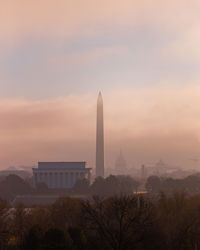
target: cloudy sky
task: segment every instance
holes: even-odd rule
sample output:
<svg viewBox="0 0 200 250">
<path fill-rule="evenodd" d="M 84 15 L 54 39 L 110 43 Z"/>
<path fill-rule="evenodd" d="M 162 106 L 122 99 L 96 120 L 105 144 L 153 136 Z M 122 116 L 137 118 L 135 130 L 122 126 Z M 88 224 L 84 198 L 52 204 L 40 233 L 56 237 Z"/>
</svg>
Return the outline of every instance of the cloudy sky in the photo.
<svg viewBox="0 0 200 250">
<path fill-rule="evenodd" d="M 153 0 L 106 0 L 99 1 L 93 0 L 28 0 L 0 0 L 0 143 L 0 168 L 12 165 L 36 165 L 38 160 L 86 160 L 92 168 L 95 161 L 95 139 L 96 97 L 100 89 L 103 93 L 105 107 L 105 128 L 106 166 L 112 166 L 121 147 L 130 167 L 137 167 L 142 163 L 152 163 L 161 158 L 168 163 L 192 168 L 197 167 L 189 158 L 200 157 L 200 5 L 199 0 L 175 0 L 171 1 Z"/>
</svg>

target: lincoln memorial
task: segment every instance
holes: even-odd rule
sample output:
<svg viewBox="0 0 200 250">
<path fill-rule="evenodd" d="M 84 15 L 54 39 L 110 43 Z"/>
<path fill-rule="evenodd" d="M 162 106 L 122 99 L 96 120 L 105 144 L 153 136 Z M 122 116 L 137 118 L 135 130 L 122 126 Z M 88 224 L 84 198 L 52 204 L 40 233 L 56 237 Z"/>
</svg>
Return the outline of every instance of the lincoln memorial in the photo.
<svg viewBox="0 0 200 250">
<path fill-rule="evenodd" d="M 39 183 L 44 183 L 49 187 L 47 188 L 55 189 L 72 188 L 75 184 L 78 179 L 83 179 L 83 178 L 87 179 L 90 184 L 91 178 L 91 168 L 87 168 L 86 166 L 86 162 L 39 162 L 38 164 L 38 168 L 33 168 L 33 187 L 36 188 Z"/>
</svg>

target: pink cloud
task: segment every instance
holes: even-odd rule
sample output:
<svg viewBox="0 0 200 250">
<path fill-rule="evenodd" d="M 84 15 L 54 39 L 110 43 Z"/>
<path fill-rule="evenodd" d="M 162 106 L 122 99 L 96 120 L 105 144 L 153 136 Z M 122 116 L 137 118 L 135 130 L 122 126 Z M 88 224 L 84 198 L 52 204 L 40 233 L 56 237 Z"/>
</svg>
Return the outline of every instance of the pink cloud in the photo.
<svg viewBox="0 0 200 250">
<path fill-rule="evenodd" d="M 53 1 L 55 0 L 22 0 L 16 1 L 9 0 L 1 2 L 0 14 L 1 18 L 0 27 L 1 31 L 0 40 L 11 44 L 17 40 L 25 39 L 23 37 L 42 36 L 51 36 L 60 37 L 62 42 L 62 37 L 77 37 L 91 35 L 110 27 L 113 30 L 125 30 L 129 33 L 134 31 L 134 27 L 140 24 L 145 24 L 161 30 L 183 32 L 191 27 L 195 23 L 199 24 L 199 12 L 200 4 L 198 0 L 185 1 L 176 0 L 172 1 L 166 1 L 152 0 L 148 1 L 134 0 L 116 1 L 112 0 L 108 1 L 104 0 L 100 1 L 92 0 L 79 1 L 65 0 Z"/>
<path fill-rule="evenodd" d="M 193 155 L 198 155 L 199 150 L 200 124 L 199 120 L 200 112 L 199 108 L 200 104 L 199 97 L 200 90 L 198 86 L 190 86 L 190 88 L 173 87 L 154 89 L 132 90 L 109 93 L 104 95 L 106 159 L 107 165 L 111 165 L 114 161 L 117 153 L 121 146 L 124 151 L 130 166 L 133 162 L 137 165 L 143 162 L 154 161 L 161 157 L 170 162 L 180 164 L 187 167 L 187 159 Z M 10 165 L 29 164 L 36 164 L 38 160 L 85 160 L 89 162 L 90 166 L 94 167 L 95 151 L 95 131 L 96 109 L 96 96 L 90 95 L 79 95 L 49 100 L 37 101 L 15 100 L 5 100 L 0 102 L 0 135 L 1 139 L 0 146 L 1 153 L 0 158 L 0 163 L 1 167 Z"/>
</svg>

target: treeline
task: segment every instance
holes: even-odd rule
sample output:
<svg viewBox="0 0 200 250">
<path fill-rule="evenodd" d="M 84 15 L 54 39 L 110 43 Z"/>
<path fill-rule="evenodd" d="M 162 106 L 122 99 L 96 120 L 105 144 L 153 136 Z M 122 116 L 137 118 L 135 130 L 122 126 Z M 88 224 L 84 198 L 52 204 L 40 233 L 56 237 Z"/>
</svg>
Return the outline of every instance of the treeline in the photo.
<svg viewBox="0 0 200 250">
<path fill-rule="evenodd" d="M 92 184 L 90 186 L 86 179 L 81 180 L 81 179 L 77 181 L 72 191 L 76 193 L 83 194 L 96 195 L 106 197 L 119 194 L 132 194 L 132 193 L 137 191 L 139 184 L 139 182 L 129 176 L 120 175 L 118 176 L 111 175 L 106 178 L 105 179 L 101 177 L 96 178 Z"/>
<path fill-rule="evenodd" d="M 16 175 L 11 175 L 7 176 L 1 177 L 0 182 L 0 198 L 8 201 L 12 201 L 17 195 L 21 195 L 30 194 L 34 191 L 33 190 L 29 181 L 28 180 L 26 181 L 24 180 L 20 177 Z"/>
<path fill-rule="evenodd" d="M 111 175 L 104 179 L 105 178 L 97 177 L 91 185 L 86 179 L 81 179 L 77 181 L 72 189 L 60 189 L 55 190 L 49 189 L 45 183 L 40 183 L 35 190 L 32 187 L 30 179 L 24 180 L 18 176 L 14 175 L 9 175 L 9 176 L 0 178 L 0 198 L 8 201 L 12 201 L 17 195 L 40 194 L 47 194 L 72 195 L 83 195 L 86 197 L 91 197 L 95 195 L 102 197 L 107 197 L 115 195 L 129 195 L 133 193 L 144 189 L 144 188 L 138 180 L 136 180 L 130 176 L 125 176 L 121 175 L 117 176 Z M 177 179 L 154 176 L 151 176 L 146 180 L 145 187 L 148 193 L 154 195 L 159 193 L 163 191 L 167 194 L 171 194 L 177 191 L 183 191 L 187 193 L 192 195 L 200 193 L 200 175 L 196 174 L 187 177 L 183 179 Z"/>
<path fill-rule="evenodd" d="M 200 177 L 197 173 L 197 175 L 192 175 L 187 177 L 183 179 L 179 179 L 167 178 L 155 176 L 151 176 L 147 179 L 146 184 L 146 190 L 151 194 L 156 194 L 162 191 L 168 194 L 171 194 L 176 191 L 184 191 L 189 194 L 199 194 L 200 192 Z"/>
<path fill-rule="evenodd" d="M 0 198 L 4 199 L 8 201 L 12 201 L 17 195 L 38 194 L 50 194 L 57 193 L 65 195 L 71 195 L 78 194 L 88 196 L 98 195 L 104 197 L 113 195 L 118 194 L 132 194 L 134 190 L 136 192 L 139 185 L 139 182 L 129 176 L 115 176 L 111 175 L 105 179 L 100 177 L 96 178 L 94 182 L 90 185 L 86 179 L 81 179 L 76 182 L 75 186 L 71 189 L 55 190 L 49 189 L 45 183 L 40 183 L 35 190 L 32 188 L 30 180 L 24 180 L 18 176 L 14 175 L 10 175 L 1 179 L 0 181 Z"/>
<path fill-rule="evenodd" d="M 115 196 L 104 199 L 101 199 L 96 197 L 91 200 L 85 200 L 63 197 L 57 200 L 53 205 L 47 206 L 38 206 L 27 210 L 22 204 L 18 204 L 15 209 L 10 209 L 8 203 L 2 200 L 0 202 L 0 249 L 9 250 L 74 250 L 148 250 L 187 250 L 196 250 L 200 249 L 200 196 L 187 196 L 182 192 L 167 196 L 162 193 L 156 198 L 151 199 L 133 195 L 125 196 Z"/>
</svg>

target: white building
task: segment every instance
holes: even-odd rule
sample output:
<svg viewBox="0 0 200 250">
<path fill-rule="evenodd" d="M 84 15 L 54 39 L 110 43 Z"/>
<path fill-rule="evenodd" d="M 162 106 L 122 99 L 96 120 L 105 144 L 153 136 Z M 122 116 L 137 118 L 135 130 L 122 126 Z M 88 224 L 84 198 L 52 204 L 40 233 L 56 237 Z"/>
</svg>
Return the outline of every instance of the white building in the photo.
<svg viewBox="0 0 200 250">
<path fill-rule="evenodd" d="M 91 178 L 91 168 L 86 168 L 86 162 L 38 162 L 38 168 L 33 168 L 33 188 L 37 187 L 37 184 L 41 183 L 45 183 L 48 187 L 49 188 L 54 189 L 59 188 L 57 189 L 68 188 L 72 188 L 78 179 L 82 179 L 84 178 L 88 179 L 88 180 L 90 184 Z"/>
</svg>

